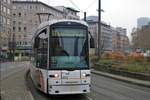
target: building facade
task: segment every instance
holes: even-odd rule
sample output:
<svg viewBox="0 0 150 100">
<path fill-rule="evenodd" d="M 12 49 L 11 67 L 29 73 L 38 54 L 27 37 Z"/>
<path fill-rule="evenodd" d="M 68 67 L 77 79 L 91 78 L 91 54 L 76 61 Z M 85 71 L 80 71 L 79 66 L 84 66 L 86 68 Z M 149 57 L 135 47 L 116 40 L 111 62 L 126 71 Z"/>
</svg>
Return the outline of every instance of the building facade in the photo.
<svg viewBox="0 0 150 100">
<path fill-rule="evenodd" d="M 149 21 L 150 23 L 150 18 L 145 17 L 141 17 L 137 19 L 137 28 L 142 28 L 142 26 L 148 25 Z"/>
<path fill-rule="evenodd" d="M 81 18 L 76 14 L 80 11 L 78 11 L 70 7 L 58 6 L 55 7 L 55 8 L 62 11 L 63 13 L 63 17 L 66 19 L 79 20 Z"/>
<path fill-rule="evenodd" d="M 42 2 L 38 1 L 13 1 L 12 4 L 13 2 L 12 19 L 12 26 L 13 24 L 12 30 L 15 35 L 15 40 L 14 40 L 16 43 L 16 48 L 15 53 L 16 51 L 16 56 L 22 57 L 23 56 L 28 56 L 30 52 L 31 46 L 31 40 L 33 36 L 35 31 L 39 24 L 43 22 L 48 20 L 59 19 L 78 19 L 78 17 L 76 15 L 77 11 L 74 10 L 69 8 L 63 8 L 66 10 L 55 9 L 57 8 L 48 5 Z M 75 16 L 71 16 L 71 14 L 73 15 Z"/>
<path fill-rule="evenodd" d="M 11 38 L 10 38 L 12 34 L 11 33 L 11 12 L 12 4 L 11 0 L 0 0 L 0 55 L 5 58 L 8 58 L 8 55 L 10 51 L 9 50 L 9 44 L 11 40 Z"/>
<path fill-rule="evenodd" d="M 31 51 L 31 41 L 35 31 L 39 24 L 42 22 L 53 19 L 62 19 L 63 17 L 63 12 L 45 4 L 41 2 L 37 1 L 13 1 L 12 12 L 12 22 L 13 28 L 12 26 L 12 31 L 14 35 L 14 40 L 16 44 L 15 49 L 16 60 L 17 59 L 21 59 L 29 55 Z M 38 16 L 41 12 L 43 15 Z M 50 14 L 49 19 L 48 18 L 48 14 Z M 39 20 L 41 19 L 41 21 Z M 40 19 L 39 18 L 40 16 Z M 20 58 L 17 58 L 18 57 Z"/>
<path fill-rule="evenodd" d="M 103 51 L 101 52 L 108 51 L 120 51 L 126 53 L 130 52 L 129 51 L 129 39 L 127 35 L 127 31 L 126 28 L 118 27 L 115 28 L 103 22 L 101 22 L 101 47 Z M 87 21 L 89 25 L 89 29 L 93 37 L 94 37 L 96 49 L 98 46 L 98 27 L 97 16 L 89 16 L 91 17 L 87 17 Z"/>
<path fill-rule="evenodd" d="M 100 38 L 101 42 L 101 48 L 102 52 L 105 51 L 112 51 L 112 30 L 109 24 L 108 26 L 106 23 L 101 23 L 101 40 Z M 87 20 L 88 26 L 89 24 L 89 29 L 91 33 L 91 34 L 93 37 L 95 41 L 94 40 L 95 44 L 95 47 L 98 48 L 98 22 L 97 21 Z"/>
<path fill-rule="evenodd" d="M 129 52 L 129 39 L 127 35 L 127 32 L 125 28 L 119 27 L 113 28 L 112 26 L 112 31 L 113 29 L 112 34 L 112 43 L 113 51 L 119 51 L 127 53 Z"/>
<path fill-rule="evenodd" d="M 145 25 L 141 27 L 143 28 L 139 29 L 140 28 L 134 29 L 134 32 L 133 30 L 131 36 L 132 34 L 132 46 L 134 50 L 139 49 L 143 51 L 150 50 L 150 43 L 149 45 L 150 41 L 150 38 L 149 40 L 150 34 L 150 23 L 149 21 L 148 25 Z"/>
</svg>

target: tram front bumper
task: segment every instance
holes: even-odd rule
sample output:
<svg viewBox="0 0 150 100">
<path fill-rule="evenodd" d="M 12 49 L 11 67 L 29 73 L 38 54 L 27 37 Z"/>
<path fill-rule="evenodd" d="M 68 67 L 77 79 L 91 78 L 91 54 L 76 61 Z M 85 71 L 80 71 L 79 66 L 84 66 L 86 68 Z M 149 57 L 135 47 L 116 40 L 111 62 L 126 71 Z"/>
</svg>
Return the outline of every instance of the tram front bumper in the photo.
<svg viewBox="0 0 150 100">
<path fill-rule="evenodd" d="M 88 84 L 85 85 L 81 84 L 83 85 L 80 84 L 78 85 L 50 85 L 49 88 L 48 93 L 53 95 L 60 94 L 78 94 L 89 93 L 90 91 L 90 85 Z"/>
</svg>

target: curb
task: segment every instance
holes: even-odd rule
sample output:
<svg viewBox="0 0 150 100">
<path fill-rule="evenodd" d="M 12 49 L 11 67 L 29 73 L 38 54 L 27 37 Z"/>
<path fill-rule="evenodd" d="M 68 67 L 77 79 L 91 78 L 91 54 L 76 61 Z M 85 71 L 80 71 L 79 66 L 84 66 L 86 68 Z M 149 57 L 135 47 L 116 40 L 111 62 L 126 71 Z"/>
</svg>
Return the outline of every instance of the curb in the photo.
<svg viewBox="0 0 150 100">
<path fill-rule="evenodd" d="M 132 84 L 141 86 L 150 88 L 150 81 L 145 81 L 131 78 L 127 77 L 125 77 L 121 76 L 108 73 L 94 70 L 93 68 L 91 71 L 91 73 L 97 74 L 95 75 L 99 75 L 110 78 L 121 81 L 128 83 L 131 83 Z"/>
<path fill-rule="evenodd" d="M 131 78 L 140 80 L 149 81 L 150 81 L 150 75 L 145 73 L 132 72 L 130 71 L 118 69 L 113 68 L 109 67 L 111 68 L 108 67 L 107 69 L 107 66 L 100 66 L 96 64 L 94 65 L 98 67 L 101 69 L 93 69 L 95 70 L 103 72 L 110 73 L 116 75 L 118 75 Z"/>
</svg>

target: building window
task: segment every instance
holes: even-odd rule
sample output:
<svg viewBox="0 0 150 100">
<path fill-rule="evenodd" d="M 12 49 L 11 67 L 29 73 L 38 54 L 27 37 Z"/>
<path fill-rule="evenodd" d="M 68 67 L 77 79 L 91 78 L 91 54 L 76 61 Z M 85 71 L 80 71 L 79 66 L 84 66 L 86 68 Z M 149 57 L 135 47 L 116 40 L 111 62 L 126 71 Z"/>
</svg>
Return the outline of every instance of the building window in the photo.
<svg viewBox="0 0 150 100">
<path fill-rule="evenodd" d="M 21 32 L 21 27 L 18 27 L 18 31 Z"/>
<path fill-rule="evenodd" d="M 6 47 L 8 45 L 4 44 L 3 43 L 3 47 Z"/>
<path fill-rule="evenodd" d="M 21 17 L 21 13 L 18 13 L 19 17 Z"/>
<path fill-rule="evenodd" d="M 29 20 L 30 23 L 32 23 L 32 20 Z"/>
<path fill-rule="evenodd" d="M 3 23 L 3 16 L 0 16 L 0 23 Z"/>
<path fill-rule="evenodd" d="M 24 9 L 27 9 L 27 6 L 25 4 Z"/>
<path fill-rule="evenodd" d="M 42 11 L 46 11 L 44 10 L 46 9 L 42 8 L 41 7 Z"/>
<path fill-rule="evenodd" d="M 6 0 L 2 0 L 5 2 L 6 2 Z"/>
<path fill-rule="evenodd" d="M 5 28 L 4 27 L 2 31 L 5 32 Z"/>
<path fill-rule="evenodd" d="M 3 5 L 1 5 L 1 13 L 3 10 Z"/>
<path fill-rule="evenodd" d="M 25 26 L 24 29 L 25 33 L 27 29 Z"/>
<path fill-rule="evenodd" d="M 17 24 L 16 23 L 16 21 L 13 21 L 13 25 Z"/>
<path fill-rule="evenodd" d="M 38 21 L 35 21 L 35 25 L 38 25 Z"/>
<path fill-rule="evenodd" d="M 7 3 L 10 4 L 10 0 L 7 0 Z"/>
<path fill-rule="evenodd" d="M 16 8 L 17 7 L 13 5 L 12 9 L 13 7 L 14 11 Z"/>
<path fill-rule="evenodd" d="M 6 13 L 6 7 L 3 7 L 3 12 Z"/>
<path fill-rule="evenodd" d="M 21 35 L 19 35 L 18 38 L 21 39 Z"/>
<path fill-rule="evenodd" d="M 23 42 L 25 43 L 26 46 L 27 44 L 27 42 Z"/>
<path fill-rule="evenodd" d="M 28 35 L 24 35 L 24 40 L 27 36 Z"/>
<path fill-rule="evenodd" d="M 7 24 L 10 25 L 10 19 L 7 19 Z"/>
<path fill-rule="evenodd" d="M 16 28 L 14 26 L 13 28 L 13 32 L 15 32 Z"/>
<path fill-rule="evenodd" d="M 18 22 L 19 25 L 21 25 L 21 22 Z"/>
<path fill-rule="evenodd" d="M 37 5 L 36 8 L 35 6 L 36 10 L 38 9 Z"/>
<path fill-rule="evenodd" d="M 27 42 L 25 41 L 24 40 L 23 45 L 27 45 Z"/>
<path fill-rule="evenodd" d="M 15 15 L 17 14 L 13 13 L 13 17 L 17 16 Z"/>
<path fill-rule="evenodd" d="M 7 14 L 10 14 L 10 9 L 8 8 L 7 10 Z"/>
<path fill-rule="evenodd" d="M 6 19 L 7 18 L 3 17 L 3 23 L 6 24 Z"/>
<path fill-rule="evenodd" d="M 22 7 L 20 6 L 17 8 L 22 9 Z"/>
</svg>

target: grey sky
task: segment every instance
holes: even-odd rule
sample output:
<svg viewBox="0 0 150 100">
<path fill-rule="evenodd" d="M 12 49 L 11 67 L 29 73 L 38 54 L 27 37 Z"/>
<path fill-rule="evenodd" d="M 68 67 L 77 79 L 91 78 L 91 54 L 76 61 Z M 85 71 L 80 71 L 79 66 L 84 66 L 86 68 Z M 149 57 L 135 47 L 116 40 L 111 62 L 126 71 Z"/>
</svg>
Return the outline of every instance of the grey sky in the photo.
<svg viewBox="0 0 150 100">
<path fill-rule="evenodd" d="M 102 4 L 102 8 L 106 12 L 102 13 L 102 20 L 113 26 L 118 26 L 123 27 L 128 29 L 128 34 L 129 36 L 133 27 L 136 27 L 137 22 L 136 22 L 138 17 L 150 17 L 150 0 L 101 0 Z M 72 0 L 80 9 L 87 12 L 87 15 L 98 15 L 96 9 L 98 9 L 98 0 Z M 38 0 L 53 6 L 67 6 L 74 7 L 76 10 L 76 7 L 70 3 L 70 0 Z M 82 17 L 83 17 L 83 13 L 78 14 Z M 92 3 L 94 3 L 89 7 L 91 8 L 86 8 Z"/>
</svg>

